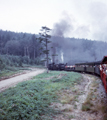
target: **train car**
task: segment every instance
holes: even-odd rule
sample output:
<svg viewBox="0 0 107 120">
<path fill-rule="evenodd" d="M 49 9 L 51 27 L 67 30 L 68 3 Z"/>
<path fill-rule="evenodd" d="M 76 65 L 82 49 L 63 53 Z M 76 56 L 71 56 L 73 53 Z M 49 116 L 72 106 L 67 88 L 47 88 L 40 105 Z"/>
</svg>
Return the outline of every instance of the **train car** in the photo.
<svg viewBox="0 0 107 120">
<path fill-rule="evenodd" d="M 88 62 L 86 63 L 79 63 L 74 65 L 76 65 L 75 70 L 75 71 L 79 72 L 77 71 L 81 72 L 94 73 L 94 62 Z"/>
<path fill-rule="evenodd" d="M 80 63 L 74 65 L 76 65 L 75 70 L 75 71 L 80 72 L 84 72 L 93 74 L 100 75 L 100 71 L 99 66 L 101 63 L 101 61 L 96 61 L 98 62 L 94 62 Z"/>
<path fill-rule="evenodd" d="M 86 72 L 89 73 L 94 74 L 94 62 L 90 62 L 92 63 L 87 63 Z"/>
<path fill-rule="evenodd" d="M 82 63 L 76 64 L 75 71 L 76 71 L 79 72 L 77 71 L 82 72 L 89 73 L 99 75 L 101 78 L 102 82 L 103 82 L 106 93 L 107 93 L 107 56 L 104 56 L 103 60 L 101 61 L 86 63 Z"/>
<path fill-rule="evenodd" d="M 74 71 L 75 70 L 75 66 L 73 65 L 65 65 L 65 71 Z"/>
<path fill-rule="evenodd" d="M 88 73 L 95 74 L 100 76 L 102 81 L 103 82 L 106 93 L 107 93 L 107 56 L 104 56 L 103 60 L 101 61 L 94 62 L 80 63 L 74 65 L 76 66 L 67 66 L 67 65 L 62 63 L 58 64 L 54 64 L 54 63 L 48 65 L 49 70 L 63 70 L 70 71 L 83 72 Z"/>
<path fill-rule="evenodd" d="M 85 67 L 80 66 L 76 66 L 75 69 L 75 71 L 80 72 L 85 72 Z"/>
<path fill-rule="evenodd" d="M 95 66 L 94 70 L 94 74 L 98 75 L 99 77 L 100 75 L 100 67 L 99 66 Z"/>
<path fill-rule="evenodd" d="M 104 56 L 104 57 L 101 63 L 100 70 L 100 76 L 104 85 L 104 87 L 107 94 L 107 56 Z"/>
<path fill-rule="evenodd" d="M 75 71 L 78 72 L 85 72 L 86 70 L 85 63 L 77 63 L 79 64 L 75 64 Z"/>
<path fill-rule="evenodd" d="M 100 76 L 100 66 L 102 61 L 99 61 L 95 62 L 95 64 L 94 73 L 99 76 Z"/>
<path fill-rule="evenodd" d="M 97 74 L 95 75 L 100 75 L 100 70 L 99 66 L 101 65 L 101 61 L 96 61 L 98 62 L 93 62 L 87 63 L 86 72 L 88 73 Z"/>
</svg>

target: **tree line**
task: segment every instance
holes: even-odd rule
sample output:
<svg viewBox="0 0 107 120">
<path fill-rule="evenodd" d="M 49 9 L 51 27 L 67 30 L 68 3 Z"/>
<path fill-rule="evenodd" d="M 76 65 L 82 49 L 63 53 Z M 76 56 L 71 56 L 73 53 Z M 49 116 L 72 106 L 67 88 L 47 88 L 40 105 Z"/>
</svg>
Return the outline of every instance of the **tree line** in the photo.
<svg viewBox="0 0 107 120">
<path fill-rule="evenodd" d="M 46 62 L 43 61 L 47 61 L 47 63 L 51 63 L 53 62 L 58 63 L 62 62 L 66 63 L 73 64 L 80 62 L 86 62 L 97 61 L 102 59 L 104 55 L 107 55 L 106 50 L 107 52 L 107 43 L 102 41 L 98 41 L 85 39 L 73 38 L 67 38 L 56 36 L 51 36 L 48 34 L 50 30 L 50 29 L 46 27 L 42 27 L 42 28 L 39 35 L 39 33 L 37 34 L 23 33 L 19 33 L 8 31 L 6 31 L 0 30 L 0 60 L 4 62 L 6 60 L 5 64 L 10 64 L 14 63 L 14 65 L 19 66 L 24 63 L 25 64 L 41 64 L 46 63 Z M 61 60 L 61 56 L 63 52 L 63 55 L 64 61 Z M 6 59 L 7 61 L 7 59 L 12 61 L 12 63 L 8 61 L 7 63 Z M 16 59 L 17 57 L 17 61 Z"/>
<path fill-rule="evenodd" d="M 41 45 L 38 39 L 37 40 L 38 35 L 25 33 L 17 33 L 9 31 L 4 31 L 0 30 L 0 55 L 4 55 L 4 54 L 8 55 L 23 56 L 21 57 L 25 56 L 29 58 L 34 59 L 38 57 L 40 57 L 40 51 L 41 53 L 40 49 Z"/>
<path fill-rule="evenodd" d="M 4 31 L 0 30 L 0 59 L 2 68 L 6 65 L 11 65 L 22 66 L 22 63 L 29 64 L 43 64 L 45 60 L 46 62 L 46 67 L 48 64 L 48 60 L 49 58 L 48 53 L 49 55 L 48 43 L 50 43 L 49 37 L 50 39 L 51 37 L 48 33 L 52 29 L 50 29 L 47 27 L 42 27 L 42 31 L 38 35 L 34 34 L 22 33 L 17 33 L 9 31 Z M 8 59 L 8 63 L 7 61 Z"/>
</svg>

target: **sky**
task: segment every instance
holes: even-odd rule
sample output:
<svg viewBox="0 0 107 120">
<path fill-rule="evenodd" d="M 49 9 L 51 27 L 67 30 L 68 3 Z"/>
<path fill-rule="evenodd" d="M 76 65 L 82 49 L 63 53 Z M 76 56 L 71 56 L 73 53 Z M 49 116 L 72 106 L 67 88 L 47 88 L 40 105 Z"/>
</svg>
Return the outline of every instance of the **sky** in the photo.
<svg viewBox="0 0 107 120">
<path fill-rule="evenodd" d="M 25 32 L 29 33 L 38 34 L 39 33 L 42 26 L 46 26 L 52 29 L 54 34 L 59 34 L 55 32 L 55 30 L 60 29 L 62 32 L 64 37 L 69 37 L 82 38 L 94 40 L 98 40 L 105 41 L 107 42 L 107 32 L 106 34 L 107 26 L 107 0 L 0 0 L 0 29 L 5 30 L 7 30 L 17 32 Z"/>
</svg>

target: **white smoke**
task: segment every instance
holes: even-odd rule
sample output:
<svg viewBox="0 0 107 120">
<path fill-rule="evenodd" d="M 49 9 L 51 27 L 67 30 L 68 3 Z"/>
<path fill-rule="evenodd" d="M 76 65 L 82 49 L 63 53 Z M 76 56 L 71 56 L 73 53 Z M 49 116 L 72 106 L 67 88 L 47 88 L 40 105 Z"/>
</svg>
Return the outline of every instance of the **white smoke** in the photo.
<svg viewBox="0 0 107 120">
<path fill-rule="evenodd" d="M 62 64 L 64 61 L 64 56 L 62 50 L 61 52 L 61 56 Z"/>
</svg>

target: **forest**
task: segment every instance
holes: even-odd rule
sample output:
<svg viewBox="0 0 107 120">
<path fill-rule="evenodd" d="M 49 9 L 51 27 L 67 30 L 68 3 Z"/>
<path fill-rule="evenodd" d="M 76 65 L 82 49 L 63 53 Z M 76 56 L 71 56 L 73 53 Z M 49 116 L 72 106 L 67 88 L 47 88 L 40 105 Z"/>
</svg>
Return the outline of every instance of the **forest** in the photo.
<svg viewBox="0 0 107 120">
<path fill-rule="evenodd" d="M 6 31 L 0 30 L 0 68 L 1 70 L 5 68 L 7 65 L 12 66 L 21 66 L 24 64 L 31 64 L 31 65 L 35 64 L 39 65 L 40 64 L 44 65 L 45 54 L 43 52 L 44 46 L 43 48 L 43 43 L 40 42 L 39 37 L 39 32 L 38 34 L 24 33 L 19 33 L 10 31 Z M 85 39 L 73 38 L 67 38 L 56 36 L 51 36 L 50 41 L 49 45 L 48 43 L 49 59 L 49 63 L 53 62 L 58 63 L 64 63 L 73 64 L 83 62 L 87 62 L 98 61 L 102 59 L 103 57 L 103 56 L 107 55 L 106 50 L 107 52 L 107 43 L 102 41 L 98 41 Z"/>
</svg>

